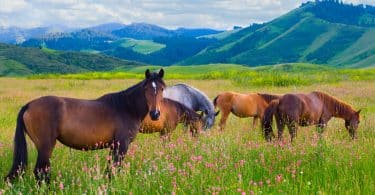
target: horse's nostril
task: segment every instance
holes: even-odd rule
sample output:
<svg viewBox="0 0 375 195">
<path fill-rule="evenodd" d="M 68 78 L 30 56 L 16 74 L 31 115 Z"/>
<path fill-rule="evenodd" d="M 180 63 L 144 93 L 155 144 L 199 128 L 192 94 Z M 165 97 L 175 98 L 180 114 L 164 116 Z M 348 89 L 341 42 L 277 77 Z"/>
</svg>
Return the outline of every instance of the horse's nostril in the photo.
<svg viewBox="0 0 375 195">
<path fill-rule="evenodd" d="M 150 111 L 150 116 L 152 120 L 158 120 L 160 116 L 160 111 L 156 110 L 154 111 Z"/>
</svg>

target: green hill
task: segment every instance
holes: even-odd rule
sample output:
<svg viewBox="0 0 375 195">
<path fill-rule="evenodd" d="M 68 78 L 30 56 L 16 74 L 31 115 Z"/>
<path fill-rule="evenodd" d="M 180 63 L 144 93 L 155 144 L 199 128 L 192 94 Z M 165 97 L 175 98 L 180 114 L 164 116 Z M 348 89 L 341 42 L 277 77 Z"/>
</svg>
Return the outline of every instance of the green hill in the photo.
<svg viewBox="0 0 375 195">
<path fill-rule="evenodd" d="M 144 65 L 138 62 L 128 61 L 102 55 L 79 52 L 65 52 L 48 49 L 32 48 L 26 48 L 0 43 L 0 76 L 6 76 L 25 75 L 39 73 L 71 73 L 93 71 L 108 71 L 122 69 Z"/>
<path fill-rule="evenodd" d="M 232 34 L 215 44 L 207 48 L 196 55 L 178 63 L 180 64 L 234 63 L 255 66 L 266 64 L 273 64 L 297 62 L 305 62 L 344 67 L 366 67 L 375 65 L 375 11 L 374 7 L 353 6 L 331 1 L 324 1 L 320 2 L 311 2 L 304 4 L 300 7 L 272 21 L 264 24 L 250 26 Z M 341 13 L 345 10 L 345 14 Z"/>
<path fill-rule="evenodd" d="M 129 48 L 135 52 L 137 52 L 143 54 L 149 54 L 157 51 L 163 49 L 166 45 L 154 42 L 155 41 L 149 40 L 140 40 L 129 38 L 124 38 L 111 43 L 114 45 L 116 45 L 120 47 Z"/>
</svg>

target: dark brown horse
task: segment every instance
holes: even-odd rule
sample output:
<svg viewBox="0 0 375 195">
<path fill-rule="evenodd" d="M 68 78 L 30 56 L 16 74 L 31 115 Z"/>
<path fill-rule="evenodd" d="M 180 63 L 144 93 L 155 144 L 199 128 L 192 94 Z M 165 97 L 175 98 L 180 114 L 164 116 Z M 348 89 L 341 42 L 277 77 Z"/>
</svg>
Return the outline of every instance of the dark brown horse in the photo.
<svg viewBox="0 0 375 195">
<path fill-rule="evenodd" d="M 291 142 L 296 137 L 298 124 L 300 126 L 305 126 L 316 125 L 320 133 L 322 133 L 328 122 L 333 117 L 337 117 L 345 120 L 345 126 L 349 132 L 350 135 L 353 139 L 356 138 L 356 132 L 360 120 L 359 111 L 355 111 L 351 106 L 334 97 L 322 92 L 315 91 L 308 94 L 287 94 L 281 97 L 280 99 L 272 101 L 266 110 L 263 125 L 266 140 L 270 141 L 273 135 L 272 128 L 272 119 L 274 114 L 278 130 L 278 138 L 282 140 L 282 135 L 285 125 L 287 125 L 291 136 Z"/>
<path fill-rule="evenodd" d="M 176 128 L 179 123 L 183 123 L 185 126 L 189 126 L 193 137 L 194 136 L 198 135 L 201 130 L 203 126 L 202 115 L 197 114 L 197 113 L 180 103 L 176 101 L 166 98 L 164 98 L 160 104 L 160 109 L 161 113 L 160 117 L 158 121 L 153 121 L 148 114 L 142 122 L 140 130 L 141 133 L 151 133 L 160 132 L 161 137 L 165 137 L 169 138 L 171 132 Z"/>
<path fill-rule="evenodd" d="M 27 164 L 27 151 L 25 133 L 26 132 L 34 143 L 38 151 L 38 155 L 34 173 L 38 181 L 45 179 L 49 183 L 50 158 L 57 140 L 69 147 L 80 150 L 90 150 L 110 147 L 115 165 L 119 164 L 128 150 L 128 146 L 133 140 L 138 132 L 141 122 L 148 113 L 152 120 L 158 120 L 160 115 L 159 105 L 162 99 L 162 92 L 165 87 L 163 79 L 164 72 L 162 68 L 159 73 L 151 73 L 148 69 L 145 73 L 145 79 L 139 83 L 123 91 L 115 93 L 107 94 L 95 100 L 86 100 L 52 96 L 47 96 L 36 99 L 23 106 L 18 114 L 16 131 L 14 141 L 14 154 L 13 165 L 6 179 L 13 179 L 23 172 Z"/>
<path fill-rule="evenodd" d="M 242 118 L 254 117 L 253 122 L 253 128 L 256 128 L 256 124 L 259 118 L 263 120 L 264 111 L 268 107 L 269 102 L 280 97 L 279 95 L 264 94 L 256 93 L 242 94 L 234 92 L 225 92 L 218 95 L 213 101 L 215 108 L 218 107 L 222 114 L 219 126 L 220 130 L 224 130 L 226 123 L 228 117 L 231 112 L 235 115 Z"/>
</svg>

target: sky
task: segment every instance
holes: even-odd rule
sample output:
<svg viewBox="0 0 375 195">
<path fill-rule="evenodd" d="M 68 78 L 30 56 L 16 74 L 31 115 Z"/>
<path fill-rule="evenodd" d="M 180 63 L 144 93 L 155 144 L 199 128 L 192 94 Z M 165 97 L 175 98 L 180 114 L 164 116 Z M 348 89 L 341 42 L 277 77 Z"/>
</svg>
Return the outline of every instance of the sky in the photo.
<svg viewBox="0 0 375 195">
<path fill-rule="evenodd" d="M 173 29 L 179 27 L 197 28 L 204 27 L 224 30 L 230 29 L 234 26 L 247 26 L 253 23 L 267 22 L 297 7 L 308 0 L 197 0 L 47 0 L 0 0 L 0 26 L 7 27 L 14 26 L 26 28 L 46 26 L 63 26 L 77 28 L 87 27 L 110 22 L 117 22 L 125 24 L 129 24 L 135 22 L 142 22 L 154 24 Z M 366 4 L 375 5 L 375 0 L 344 0 L 344 2 L 356 4 Z"/>
</svg>

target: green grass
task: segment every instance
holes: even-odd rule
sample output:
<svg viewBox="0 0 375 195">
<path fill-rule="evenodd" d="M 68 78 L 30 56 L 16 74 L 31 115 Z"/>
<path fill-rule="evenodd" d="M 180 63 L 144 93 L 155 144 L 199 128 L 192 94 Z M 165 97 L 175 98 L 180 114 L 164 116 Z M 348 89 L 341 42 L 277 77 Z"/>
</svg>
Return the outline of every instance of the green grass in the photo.
<svg viewBox="0 0 375 195">
<path fill-rule="evenodd" d="M 109 181 L 104 173 L 108 150 L 100 150 L 85 152 L 70 149 L 60 144 L 55 147 L 51 160 L 52 180 L 50 185 L 37 186 L 32 172 L 36 159 L 36 148 L 28 138 L 29 165 L 24 176 L 13 184 L 8 184 L 0 181 L 0 192 L 4 194 L 97 194 L 102 193 L 115 194 L 210 194 L 214 193 L 225 194 L 239 194 L 243 192 L 248 194 L 372 194 L 375 190 L 375 165 L 373 161 L 375 157 L 374 145 L 375 141 L 375 94 L 374 81 L 342 81 L 335 83 L 315 83 L 309 86 L 278 87 L 253 85 L 239 86 L 228 80 L 186 80 L 166 79 L 168 85 L 184 82 L 199 88 L 212 99 L 219 93 L 223 91 L 283 93 L 292 92 L 304 92 L 319 90 L 327 92 L 358 108 L 363 108 L 362 119 L 358 133 L 358 140 L 352 141 L 344 127 L 344 122 L 339 119 L 332 119 L 321 140 L 313 127 L 299 128 L 296 141 L 292 144 L 288 143 L 288 132 L 284 132 L 285 142 L 265 142 L 259 129 L 250 129 L 252 119 L 241 119 L 230 115 L 225 131 L 221 132 L 214 128 L 195 139 L 178 127 L 173 134 L 171 140 L 167 142 L 162 141 L 157 134 L 138 134 L 135 140 L 130 146 L 123 165 Z M 50 79 L 0 78 L 2 85 L 0 91 L 0 175 L 4 176 L 10 168 L 12 159 L 12 141 L 17 113 L 21 106 L 31 100 L 44 95 L 53 95 L 92 99 L 107 93 L 124 89 L 136 83 L 139 79 L 93 80 L 61 79 L 60 78 Z M 261 72 L 271 71 L 272 68 L 262 67 Z M 170 72 L 166 71 L 167 78 Z"/>
<path fill-rule="evenodd" d="M 133 51 L 144 54 L 149 54 L 155 52 L 164 48 L 166 46 L 163 44 L 158 43 L 151 41 L 153 40 L 138 40 L 130 38 L 124 38 L 122 39 L 117 41 L 112 44 L 115 44 L 125 48 L 131 48 Z"/>
<path fill-rule="evenodd" d="M 269 66 L 262 66 L 254 68 L 239 65 L 229 64 L 214 64 L 206 65 L 184 66 L 175 66 L 163 67 L 168 73 L 166 76 L 167 79 L 186 79 L 209 80 L 219 80 L 224 79 L 232 81 L 235 84 L 241 86 L 255 85 L 260 86 L 291 86 L 312 85 L 318 83 L 336 83 L 342 81 L 371 81 L 375 80 L 375 69 L 371 68 L 367 69 L 336 69 L 331 67 L 319 65 L 299 63 L 292 64 L 284 64 Z M 161 66 L 142 66 L 127 68 L 114 72 L 92 72 L 76 74 L 49 74 L 35 75 L 28 77 L 31 79 L 45 79 L 49 78 L 76 79 L 88 80 L 93 79 L 105 79 L 142 78 L 146 69 L 156 70 L 161 68 Z"/>
</svg>

